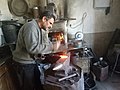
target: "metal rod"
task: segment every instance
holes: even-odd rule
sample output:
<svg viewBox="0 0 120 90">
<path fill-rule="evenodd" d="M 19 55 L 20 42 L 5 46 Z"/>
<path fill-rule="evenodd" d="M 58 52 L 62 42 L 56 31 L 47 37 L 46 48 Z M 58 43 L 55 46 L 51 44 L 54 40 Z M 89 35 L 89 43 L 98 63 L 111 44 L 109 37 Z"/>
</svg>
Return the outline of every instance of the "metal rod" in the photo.
<svg viewBox="0 0 120 90">
<path fill-rule="evenodd" d="M 58 79 L 58 81 L 62 81 L 69 78 L 73 77 L 77 75 L 77 73 L 71 75 Z"/>
</svg>

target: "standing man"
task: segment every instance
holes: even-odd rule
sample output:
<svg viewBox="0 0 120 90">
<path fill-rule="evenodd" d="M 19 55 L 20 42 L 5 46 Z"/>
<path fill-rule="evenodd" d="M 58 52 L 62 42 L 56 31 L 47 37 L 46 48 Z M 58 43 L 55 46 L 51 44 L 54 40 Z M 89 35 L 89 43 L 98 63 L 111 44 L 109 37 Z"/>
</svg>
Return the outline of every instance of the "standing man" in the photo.
<svg viewBox="0 0 120 90">
<path fill-rule="evenodd" d="M 17 90 L 43 90 L 40 80 L 40 76 L 41 74 L 38 69 L 37 65 L 34 58 L 33 59 L 34 55 L 40 54 L 44 54 L 52 52 L 54 50 L 55 50 L 53 46 L 48 37 L 48 30 L 53 27 L 52 26 L 55 20 L 55 15 L 50 11 L 44 11 L 39 18 L 40 19 L 35 20 L 34 18 L 32 21 L 28 22 L 22 26 L 20 30 L 18 35 L 18 39 L 16 44 L 16 48 L 13 52 L 13 70 L 15 70 L 16 76 L 17 74 L 16 82 L 14 82 L 18 84 L 18 86 Z M 59 41 L 56 45 L 59 47 L 60 45 Z M 58 49 L 57 47 L 56 51 Z"/>
</svg>

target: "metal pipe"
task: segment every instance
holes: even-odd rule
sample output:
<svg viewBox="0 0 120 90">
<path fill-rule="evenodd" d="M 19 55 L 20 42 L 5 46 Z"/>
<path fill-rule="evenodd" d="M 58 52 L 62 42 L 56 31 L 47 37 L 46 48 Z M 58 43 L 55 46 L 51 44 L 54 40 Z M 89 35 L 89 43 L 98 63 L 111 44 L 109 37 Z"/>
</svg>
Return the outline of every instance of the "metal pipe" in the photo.
<svg viewBox="0 0 120 90">
<path fill-rule="evenodd" d="M 71 75 L 58 79 L 58 81 L 63 81 L 64 80 L 75 76 L 79 74 L 76 73 Z"/>
</svg>

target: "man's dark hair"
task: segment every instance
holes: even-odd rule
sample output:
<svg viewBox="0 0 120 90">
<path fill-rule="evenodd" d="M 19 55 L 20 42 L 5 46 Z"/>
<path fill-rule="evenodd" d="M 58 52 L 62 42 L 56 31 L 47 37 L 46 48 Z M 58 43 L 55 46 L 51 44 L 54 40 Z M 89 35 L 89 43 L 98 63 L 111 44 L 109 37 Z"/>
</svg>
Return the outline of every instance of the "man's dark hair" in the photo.
<svg viewBox="0 0 120 90">
<path fill-rule="evenodd" d="M 56 20 L 56 16 L 55 13 L 52 12 L 52 11 L 46 10 L 48 11 L 44 11 L 43 14 L 42 12 L 39 18 L 42 19 L 45 15 L 47 19 L 49 19 L 54 18 L 52 19 Z"/>
</svg>

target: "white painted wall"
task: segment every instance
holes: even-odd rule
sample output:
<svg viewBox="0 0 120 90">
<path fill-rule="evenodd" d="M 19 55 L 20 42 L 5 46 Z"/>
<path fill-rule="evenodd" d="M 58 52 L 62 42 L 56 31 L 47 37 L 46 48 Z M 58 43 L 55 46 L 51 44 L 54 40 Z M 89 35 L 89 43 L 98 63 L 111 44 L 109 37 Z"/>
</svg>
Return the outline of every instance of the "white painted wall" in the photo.
<svg viewBox="0 0 120 90">
<path fill-rule="evenodd" d="M 109 32 L 115 30 L 115 28 L 119 28 L 120 26 L 120 0 L 113 0 L 113 4 L 112 2 L 110 13 L 107 15 L 105 15 L 105 9 L 97 9 L 93 8 L 93 0 L 67 0 L 68 6 L 68 17 L 74 17 L 78 20 L 74 21 L 69 21 L 69 25 L 71 24 L 76 25 L 74 24 L 78 24 L 78 22 L 81 22 L 82 16 L 85 11 L 87 14 L 87 15 L 84 21 L 84 28 L 83 28 L 83 24 L 78 27 L 80 28 L 72 29 L 67 30 L 71 33 L 71 32 L 73 33 L 77 30 L 75 29 L 82 31 L 81 29 L 83 29 L 84 34 L 85 33 L 92 33 L 105 32 Z"/>
<path fill-rule="evenodd" d="M 7 3 L 7 0 L 0 0 L 1 4 L 0 2 L 0 20 L 9 20 L 13 17 L 12 16 L 9 11 Z"/>
</svg>

